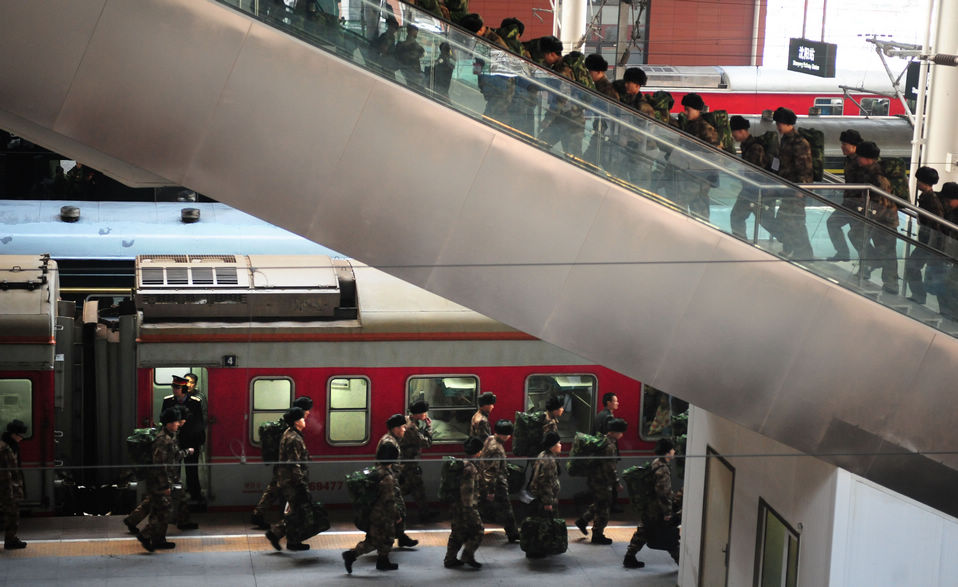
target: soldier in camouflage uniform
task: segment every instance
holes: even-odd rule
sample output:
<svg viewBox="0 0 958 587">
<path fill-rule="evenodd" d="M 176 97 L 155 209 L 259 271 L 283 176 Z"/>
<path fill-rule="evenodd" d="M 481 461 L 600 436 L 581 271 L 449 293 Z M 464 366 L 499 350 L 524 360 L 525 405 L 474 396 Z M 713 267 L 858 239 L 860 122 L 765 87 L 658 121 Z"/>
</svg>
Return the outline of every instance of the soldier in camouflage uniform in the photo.
<svg viewBox="0 0 958 587">
<path fill-rule="evenodd" d="M 797 118 L 794 112 L 786 108 L 780 107 L 772 115 L 781 136 L 778 159 L 771 164 L 774 171 L 777 163 L 777 173 L 783 178 L 794 183 L 803 184 L 812 182 L 814 178 L 811 146 L 795 127 Z M 781 234 L 783 243 L 782 253 L 788 257 L 801 260 L 814 260 L 806 224 L 805 199 L 801 193 L 793 192 L 783 196 L 776 217 L 776 225 Z"/>
<path fill-rule="evenodd" d="M 543 119 L 540 138 L 550 146 L 554 146 L 561 142 L 566 153 L 581 157 L 585 128 L 585 110 L 572 100 L 552 95 L 548 112 Z M 574 51 L 565 55 L 552 69 L 560 75 L 567 78 L 588 89 L 594 89 L 594 85 L 585 64 L 585 56 L 580 52 Z M 580 96 L 581 92 L 562 83 L 559 93 L 565 95 Z"/>
<path fill-rule="evenodd" d="M 475 552 L 481 544 L 484 534 L 484 528 L 478 509 L 478 504 L 480 493 L 480 478 L 475 460 L 479 457 L 483 447 L 483 440 L 470 436 L 463 444 L 466 459 L 464 459 L 460 485 L 460 499 L 454 504 L 449 537 L 444 562 L 445 568 L 453 568 L 468 564 L 474 568 L 480 568 L 482 564 L 475 560 Z M 462 558 L 458 557 L 459 549 L 462 549 Z"/>
<path fill-rule="evenodd" d="M 547 517 L 558 517 L 557 507 L 560 487 L 558 465 L 555 457 L 561 452 L 561 444 L 558 432 L 550 431 L 544 435 L 543 448 L 533 466 L 529 487 L 529 492 L 535 497 L 536 515 Z"/>
<path fill-rule="evenodd" d="M 668 439 L 660 439 L 654 453 L 659 456 L 651 463 L 651 471 L 654 481 L 655 499 L 646 504 L 645 509 L 642 513 L 642 519 L 631 539 L 623 563 L 626 568 L 641 568 L 645 566 L 644 562 L 637 560 L 635 556 L 648 541 L 648 537 L 659 530 L 663 525 L 672 524 L 673 506 L 676 499 L 672 489 L 671 473 L 669 464 L 675 454 L 674 444 Z M 668 551 L 677 564 L 679 560 L 679 546 L 677 542 L 668 548 Z"/>
<path fill-rule="evenodd" d="M 398 484 L 394 471 L 395 462 L 399 456 L 399 449 L 397 444 L 391 442 L 379 443 L 376 455 L 378 472 L 380 476 L 378 496 L 371 509 L 368 530 L 365 537 L 352 549 L 343 552 L 342 555 L 347 572 L 352 574 L 352 566 L 358 557 L 375 549 L 378 554 L 376 566 L 377 570 L 396 570 L 399 566 L 388 559 L 395 537 L 396 528 L 400 525 L 399 491 Z"/>
<path fill-rule="evenodd" d="M 266 532 L 266 537 L 276 550 L 281 550 L 280 540 L 289 533 L 294 536 L 302 536 L 307 516 L 306 508 L 311 507 L 311 499 L 309 491 L 309 471 L 308 467 L 309 455 L 302 432 L 306 428 L 305 412 L 302 408 L 293 407 L 284 414 L 283 419 L 289 426 L 281 438 L 279 450 L 279 461 L 284 464 L 278 465 L 277 484 L 289 508 L 289 512 Z M 310 548 L 308 544 L 287 540 L 287 549 L 293 551 L 304 551 Z"/>
<path fill-rule="evenodd" d="M 274 465 L 271 479 L 260 499 L 254 508 L 251 518 L 251 523 L 259 529 L 270 529 L 265 519 L 265 514 L 267 509 L 272 502 L 282 507 L 285 503 L 278 482 L 280 465 Z M 292 407 L 300 407 L 304 412 L 304 419 L 308 421 L 309 415 L 313 405 L 313 400 L 306 396 L 302 396 L 295 399 Z"/>
<path fill-rule="evenodd" d="M 860 247 L 863 242 L 865 248 L 859 251 L 865 278 L 868 279 L 875 268 L 882 268 L 883 291 L 893 294 L 899 294 L 898 275 L 897 242 L 894 232 L 898 225 L 897 205 L 891 200 L 874 192 L 870 195 L 867 211 L 869 218 L 891 229 L 887 231 L 867 226 L 864 222 L 855 223 L 849 230 L 849 240 Z M 880 148 L 873 142 L 863 142 L 857 146 L 856 168 L 850 169 L 846 181 L 850 180 L 858 184 L 871 184 L 890 194 L 892 187 L 879 166 Z M 865 201 L 865 193 L 862 189 L 861 200 Z"/>
<path fill-rule="evenodd" d="M 511 51 L 527 59 L 530 57 L 528 51 L 524 48 L 520 39 L 524 31 L 524 24 L 518 19 L 514 17 L 507 17 L 502 20 L 499 28 L 495 30 L 497 34 Z"/>
<path fill-rule="evenodd" d="M 860 190 L 845 190 L 841 206 L 847 210 L 837 209 L 831 214 L 826 222 L 827 229 L 831 241 L 837 253 L 826 260 L 833 262 L 841 262 L 850 260 L 849 250 L 843 230 L 844 226 L 854 224 L 853 215 L 863 213 L 863 205 L 862 194 Z M 853 129 L 847 129 L 840 134 L 840 145 L 844 158 L 843 164 L 845 184 L 850 183 L 858 168 L 857 159 L 857 146 L 863 142 L 861 135 Z M 858 243 L 852 242 L 853 247 L 858 251 Z"/>
<path fill-rule="evenodd" d="M 751 135 L 749 131 L 750 125 L 749 120 L 737 115 L 730 118 L 730 128 L 734 140 L 740 144 L 742 158 L 752 164 L 763 169 L 767 169 L 770 161 L 764 145 L 761 140 Z M 733 234 L 747 240 L 746 227 L 746 222 L 749 215 L 754 214 L 759 220 L 758 195 L 755 189 L 744 182 L 730 213 L 730 224 Z M 761 214 L 760 224 L 773 235 L 777 232 L 774 226 L 774 215 Z"/>
<path fill-rule="evenodd" d="M 4 534 L 4 544 L 6 550 L 24 549 L 27 543 L 19 539 L 17 535 L 19 527 L 19 503 L 25 498 L 25 487 L 19 448 L 19 444 L 27 432 L 27 426 L 21 420 L 15 419 L 8 423 L 0 441 L 0 518 L 3 522 Z"/>
<path fill-rule="evenodd" d="M 437 513 L 429 508 L 428 503 L 426 499 L 421 466 L 416 462 L 419 458 L 422 450 L 431 446 L 433 441 L 431 423 L 427 413 L 430 405 L 423 400 L 418 400 L 410 405 L 409 414 L 406 419 L 405 430 L 400 441 L 401 456 L 404 461 L 401 466 L 400 479 L 401 490 L 403 495 L 412 495 L 419 510 L 420 521 L 426 522 L 434 518 Z"/>
<path fill-rule="evenodd" d="M 607 167 L 609 158 L 608 148 L 609 134 L 615 125 L 609 121 L 597 116 L 592 125 L 593 133 L 584 156 L 586 160 L 602 167 Z M 607 78 L 608 63 L 600 54 L 593 54 L 586 57 L 585 66 L 597 92 L 604 95 L 614 102 L 619 102 L 619 94 L 611 80 Z"/>
<path fill-rule="evenodd" d="M 613 541 L 604 535 L 604 530 L 608 523 L 613 499 L 613 489 L 618 483 L 616 470 L 617 454 L 617 442 L 623 435 L 627 427 L 626 421 L 619 418 L 613 418 L 608 424 L 607 441 L 587 477 L 587 483 L 593 498 L 593 502 L 585 513 L 575 522 L 577 526 L 584 535 L 588 534 L 587 527 L 589 522 L 593 521 L 591 544 L 610 545 Z"/>
<path fill-rule="evenodd" d="M 491 505 L 496 521 L 501 521 L 505 530 L 509 543 L 518 541 L 519 535 L 512 506 L 509 497 L 508 475 L 504 445 L 511 437 L 513 430 L 513 423 L 507 420 L 501 419 L 495 423 L 495 434 L 486 438 L 480 456 L 479 470 L 481 482 L 481 494 L 485 496 L 487 505 Z"/>
<path fill-rule="evenodd" d="M 944 268 L 938 260 L 938 256 L 923 247 L 915 247 L 905 265 L 905 278 L 911 290 L 910 299 L 920 304 L 925 304 L 927 294 L 925 282 L 933 283 L 939 280 Z M 920 208 L 938 217 L 944 217 L 944 208 L 937 194 L 933 190 L 933 186 L 939 182 L 939 174 L 934 168 L 923 166 L 917 169 L 915 175 L 918 195 L 917 202 Z M 918 241 L 934 249 L 942 250 L 944 246 L 940 224 L 923 216 L 919 216 Z M 928 267 L 925 280 L 920 273 L 927 263 Z"/>
<path fill-rule="evenodd" d="M 550 432 L 559 435 L 559 419 L 564 412 L 563 398 L 556 396 L 552 396 L 547 399 L 545 409 L 545 422 L 543 426 L 543 438 Z"/>
<path fill-rule="evenodd" d="M 489 416 L 494 408 L 496 401 L 496 395 L 490 392 L 484 392 L 478 396 L 477 400 L 478 408 L 472 418 L 470 423 L 469 436 L 475 437 L 484 440 L 492 434 L 492 432 L 489 421 Z"/>
<path fill-rule="evenodd" d="M 402 454 L 401 442 L 406 432 L 406 418 L 401 414 L 393 414 L 386 422 L 388 432 L 381 437 L 377 446 L 377 451 L 385 444 L 393 445 Z M 395 534 L 398 538 L 398 546 L 403 547 L 412 547 L 417 545 L 419 541 L 409 537 L 405 532 L 405 525 L 406 510 L 400 480 L 393 485 L 396 493 L 395 499 L 399 513 L 399 521 L 396 525 Z"/>
<path fill-rule="evenodd" d="M 690 213 L 706 220 L 710 219 L 710 208 L 709 191 L 718 182 L 717 173 L 712 169 L 696 169 L 703 164 L 684 157 L 680 161 L 674 156 L 669 159 L 678 169 L 678 193 L 672 199 L 682 207 L 686 207 Z M 678 117 L 679 128 L 704 142 L 721 149 L 720 133 L 701 115 L 706 108 L 704 101 L 698 94 L 690 93 L 683 97 L 681 103 L 685 110 L 684 114 Z"/>
<path fill-rule="evenodd" d="M 136 537 L 149 553 L 159 549 L 171 549 L 175 547 L 174 543 L 166 540 L 166 534 L 172 507 L 172 498 L 173 486 L 178 478 L 180 463 L 186 455 L 191 453 L 193 449 L 182 450 L 178 445 L 176 435 L 181 425 L 181 411 L 175 408 L 168 408 L 161 413 L 160 419 L 162 427 L 153 443 L 152 450 L 152 461 L 154 466 L 149 469 L 146 482 L 150 512 L 148 526 Z"/>
</svg>

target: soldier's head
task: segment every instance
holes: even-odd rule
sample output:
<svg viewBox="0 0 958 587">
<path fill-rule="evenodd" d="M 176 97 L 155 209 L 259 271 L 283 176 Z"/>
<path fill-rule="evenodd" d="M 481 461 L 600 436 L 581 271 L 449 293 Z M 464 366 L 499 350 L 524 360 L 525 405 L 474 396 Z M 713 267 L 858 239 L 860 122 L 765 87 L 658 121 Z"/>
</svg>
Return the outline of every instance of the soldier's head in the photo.
<svg viewBox="0 0 958 587">
<path fill-rule="evenodd" d="M 164 409 L 160 416 L 160 422 L 169 432 L 176 432 L 181 427 L 181 411 L 174 407 Z"/>
<path fill-rule="evenodd" d="M 705 108 L 705 103 L 701 96 L 696 93 L 689 93 L 682 97 L 681 103 L 687 116 L 690 121 L 698 119 Z"/>
<path fill-rule="evenodd" d="M 198 380 L 198 376 L 194 373 L 191 372 L 184 375 L 183 377 L 186 381 L 186 393 L 194 393 Z"/>
<path fill-rule="evenodd" d="M 301 431 L 306 427 L 305 410 L 299 407 L 293 407 L 283 414 L 283 418 L 287 425 L 296 429 L 296 430 Z"/>
<path fill-rule="evenodd" d="M 467 14 L 460 20 L 459 25 L 468 31 L 478 36 L 482 36 L 487 31 L 487 27 L 484 24 L 483 20 L 479 14 L 472 13 Z"/>
<path fill-rule="evenodd" d="M 609 422 L 607 436 L 616 440 L 620 439 L 624 434 L 627 428 L 627 423 L 624 419 L 618 418 L 612 418 Z"/>
<path fill-rule="evenodd" d="M 546 411 L 554 418 L 560 417 L 564 412 L 564 404 L 563 399 L 557 396 L 552 396 L 547 399 L 545 407 Z"/>
<path fill-rule="evenodd" d="M 663 438 L 658 441 L 654 450 L 654 453 L 658 456 L 664 457 L 666 461 L 670 461 L 674 457 L 675 451 L 674 443 L 669 438 Z"/>
<path fill-rule="evenodd" d="M 494 430 L 495 435 L 499 440 L 501 442 L 506 442 L 512 435 L 514 428 L 513 424 L 511 421 L 504 419 L 500 419 L 495 423 Z"/>
<path fill-rule="evenodd" d="M 410 24 L 405 25 L 407 36 L 407 40 L 415 40 L 418 36 L 419 30 L 417 26 Z"/>
<path fill-rule="evenodd" d="M 484 392 L 477 397 L 478 408 L 488 415 L 493 409 L 496 402 L 496 395 L 491 392 Z"/>
<path fill-rule="evenodd" d="M 471 458 L 476 458 L 480 453 L 483 446 L 483 440 L 475 437 L 469 437 L 463 444 L 463 448 L 465 455 Z"/>
<path fill-rule="evenodd" d="M 413 420 L 425 420 L 430 406 L 425 400 L 421 399 L 412 403 L 409 407 L 409 412 Z"/>
<path fill-rule="evenodd" d="M 859 132 L 853 129 L 848 129 L 840 133 L 840 145 L 843 155 L 847 157 L 856 153 L 857 146 L 863 142 L 863 140 Z"/>
<path fill-rule="evenodd" d="M 559 434 L 551 431 L 545 434 L 542 446 L 543 449 L 557 455 L 561 452 L 561 443 Z"/>
<path fill-rule="evenodd" d="M 540 47 L 542 51 L 542 58 L 545 64 L 549 66 L 553 66 L 561 60 L 563 47 L 561 41 L 554 36 L 546 36 L 541 38 L 540 43 Z"/>
<path fill-rule="evenodd" d="M 406 418 L 401 414 L 397 413 L 389 417 L 386 422 L 389 433 L 398 439 L 402 438 L 404 434 L 406 425 Z"/>
<path fill-rule="evenodd" d="M 377 447 L 376 458 L 378 461 L 389 462 L 396 461 L 399 457 L 399 449 L 393 443 L 382 443 Z"/>
<path fill-rule="evenodd" d="M 640 92 L 642 86 L 646 85 L 647 81 L 647 74 L 641 68 L 635 67 L 627 68 L 623 75 L 624 86 L 627 94 L 630 96 L 634 96 Z"/>
<path fill-rule="evenodd" d="M 740 115 L 730 117 L 729 122 L 732 136 L 735 141 L 740 143 L 746 140 L 749 136 L 750 122 Z"/>
<path fill-rule="evenodd" d="M 174 395 L 178 398 L 182 398 L 186 394 L 187 384 L 188 380 L 182 377 L 177 376 L 173 375 L 172 380 L 171 387 Z"/>
<path fill-rule="evenodd" d="M 506 34 L 514 30 L 516 33 L 516 38 L 519 38 L 524 32 L 524 24 L 518 18 L 512 17 L 507 17 L 502 20 L 500 26 L 500 31 Z"/>
<path fill-rule="evenodd" d="M 939 178 L 939 174 L 934 168 L 923 166 L 918 168 L 915 174 L 917 186 L 920 191 L 925 192 L 930 191 L 934 185 L 938 184 Z"/>
<path fill-rule="evenodd" d="M 586 57 L 585 64 L 591 78 L 594 82 L 604 78 L 608 69 L 608 62 L 600 54 L 596 53 Z"/>
<path fill-rule="evenodd" d="M 954 182 L 947 182 L 942 185 L 939 193 L 939 197 L 942 203 L 943 207 L 947 210 L 958 208 L 958 183 Z"/>
<path fill-rule="evenodd" d="M 22 441 L 28 430 L 26 424 L 22 421 L 18 419 L 14 419 L 9 422 L 6 427 L 6 432 L 17 442 Z"/>
<path fill-rule="evenodd" d="M 774 112 L 772 117 L 777 129 L 780 134 L 786 134 L 792 131 L 797 121 L 797 116 L 792 110 L 782 107 L 778 107 Z"/>
<path fill-rule="evenodd" d="M 857 156 L 856 160 L 859 165 L 863 167 L 868 166 L 876 162 L 880 155 L 880 149 L 875 142 L 868 141 L 858 144 L 856 151 Z"/>
<path fill-rule="evenodd" d="M 617 395 L 613 392 L 608 392 L 603 395 L 602 401 L 605 408 L 612 412 L 618 408 L 619 402 Z"/>
<path fill-rule="evenodd" d="M 304 418 L 308 418 L 311 410 L 314 404 L 313 400 L 307 396 L 302 396 L 295 399 L 293 403 L 293 407 L 297 407 L 303 410 L 304 414 Z"/>
</svg>

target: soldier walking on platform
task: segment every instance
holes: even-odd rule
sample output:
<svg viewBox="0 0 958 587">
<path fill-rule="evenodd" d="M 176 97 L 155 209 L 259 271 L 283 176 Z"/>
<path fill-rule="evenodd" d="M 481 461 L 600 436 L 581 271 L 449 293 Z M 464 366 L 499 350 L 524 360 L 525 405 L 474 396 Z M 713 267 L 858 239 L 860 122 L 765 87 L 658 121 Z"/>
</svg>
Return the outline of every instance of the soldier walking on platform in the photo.
<svg viewBox="0 0 958 587">
<path fill-rule="evenodd" d="M 432 434 L 431 421 L 428 416 L 429 404 L 423 400 L 418 400 L 411 404 L 400 444 L 402 463 L 399 477 L 403 496 L 411 494 L 418 508 L 420 522 L 427 522 L 435 518 L 438 513 L 430 509 L 426 499 L 421 467 L 418 461 L 422 449 L 429 448 L 432 444 Z"/>
<path fill-rule="evenodd" d="M 475 460 L 482 453 L 483 441 L 475 437 L 470 437 L 462 444 L 467 459 L 464 459 L 460 483 L 460 495 L 453 508 L 450 532 L 444 562 L 445 568 L 453 568 L 468 564 L 474 568 L 480 568 L 482 564 L 475 560 L 474 555 L 481 543 L 484 536 L 484 528 L 478 509 L 480 490 L 479 472 Z M 457 556 L 462 548 L 462 558 Z"/>
<path fill-rule="evenodd" d="M 288 511 L 282 520 L 272 525 L 265 536 L 276 550 L 281 550 L 280 540 L 288 533 L 295 536 L 302 536 L 301 528 L 306 522 L 306 508 L 310 506 L 308 459 L 309 455 L 302 432 L 306 428 L 305 412 L 302 408 L 294 407 L 285 413 L 283 417 L 289 427 L 284 433 L 280 441 L 279 460 L 282 464 L 278 465 L 278 486 L 287 504 Z M 293 551 L 304 551 L 310 548 L 308 544 L 287 539 L 287 549 Z"/>
<path fill-rule="evenodd" d="M 484 392 L 478 396 L 477 400 L 478 408 L 471 420 L 469 435 L 470 436 L 482 439 L 483 441 L 492 434 L 489 418 L 496 402 L 496 395 L 490 392 Z"/>
<path fill-rule="evenodd" d="M 394 464 L 399 455 L 398 446 L 390 442 L 382 443 L 376 448 L 377 470 L 380 476 L 378 488 L 378 496 L 371 509 L 369 523 L 369 529 L 364 538 L 354 548 L 341 553 L 347 573 L 352 573 L 352 566 L 356 559 L 363 554 L 376 550 L 378 554 L 376 566 L 377 570 L 396 570 L 399 566 L 388 559 L 401 517 L 397 497 L 399 493 L 398 484 L 393 471 Z"/>
<path fill-rule="evenodd" d="M 391 416 L 386 423 L 388 432 L 381 437 L 377 446 L 377 454 L 381 446 L 387 444 L 395 446 L 398 452 L 402 453 L 401 441 L 406 431 L 406 418 L 398 413 Z M 398 547 L 415 547 L 419 541 L 409 537 L 405 532 L 405 525 L 406 510 L 402 495 L 402 491 L 398 478 L 394 486 L 396 494 L 395 499 L 399 513 L 394 535 L 398 538 Z"/>
<path fill-rule="evenodd" d="M 607 440 L 598 455 L 599 459 L 592 466 L 587 478 L 587 483 L 594 500 L 586 512 L 575 522 L 577 526 L 584 535 L 588 535 L 587 527 L 589 522 L 593 521 L 591 544 L 610 545 L 613 541 L 604 535 L 604 530 L 609 520 L 612 504 L 613 489 L 618 483 L 616 470 L 617 454 L 617 442 L 623 435 L 627 428 L 626 420 L 614 417 L 608 424 Z"/>
<path fill-rule="evenodd" d="M 181 424 L 181 413 L 177 408 L 169 407 L 162 412 L 160 418 L 162 427 L 153 443 L 152 452 L 153 467 L 150 468 L 147 477 L 147 487 L 150 514 L 148 524 L 144 531 L 138 534 L 137 538 L 148 552 L 153 552 L 158 549 L 171 549 L 175 547 L 175 543 L 166 540 L 166 534 L 172 507 L 172 497 L 173 487 L 178 477 L 180 463 L 193 449 L 180 449 L 176 442 L 176 434 Z"/>
<path fill-rule="evenodd" d="M 282 492 L 279 487 L 279 464 L 273 466 L 272 477 L 256 506 L 251 516 L 251 523 L 259 529 L 268 529 L 269 525 L 266 521 L 265 516 L 266 510 L 272 502 L 282 506 L 285 501 L 282 496 Z M 313 406 L 313 400 L 307 396 L 302 396 L 295 399 L 293 403 L 293 407 L 297 407 L 302 409 L 304 413 L 304 420 L 308 420 L 310 412 Z"/>
<path fill-rule="evenodd" d="M 185 459 L 186 479 L 186 491 L 194 502 L 204 502 L 199 480 L 198 469 L 199 453 L 205 443 L 206 435 L 202 401 L 199 396 L 194 394 L 197 377 L 194 373 L 189 373 L 184 377 L 173 376 L 172 390 L 173 394 L 164 397 L 160 412 L 171 407 L 180 406 L 188 412 L 185 426 L 179 431 L 178 444 L 182 449 L 193 449 Z"/>
<path fill-rule="evenodd" d="M 28 429 L 25 423 L 18 419 L 14 419 L 8 423 L 0 441 L 0 517 L 3 521 L 5 550 L 24 549 L 28 544 L 17 537 L 19 526 L 19 505 L 25 496 L 25 487 L 19 445 Z"/>
<path fill-rule="evenodd" d="M 545 434 L 542 446 L 543 450 L 539 454 L 533 466 L 529 487 L 529 491 L 534 497 L 535 515 L 546 517 L 558 517 L 558 498 L 560 489 L 558 464 L 556 458 L 561 452 L 561 441 L 558 433 L 550 431 Z"/>
<path fill-rule="evenodd" d="M 636 555 L 653 536 L 668 536 L 670 544 L 665 545 L 673 559 L 678 565 L 679 557 L 678 533 L 673 518 L 673 505 L 676 499 L 672 489 L 670 462 L 675 454 L 674 444 L 668 439 L 660 439 L 655 450 L 657 457 L 650 466 L 653 480 L 655 497 L 646 503 L 641 520 L 631 539 L 623 563 L 626 568 L 641 568 L 645 566 L 644 562 L 637 560 Z"/>
<path fill-rule="evenodd" d="M 480 456 L 479 471 L 481 479 L 481 488 L 487 502 L 492 502 L 494 517 L 502 521 L 508 540 L 511 544 L 519 540 L 519 534 L 512 506 L 509 497 L 508 472 L 504 445 L 511 437 L 514 428 L 512 422 L 501 418 L 495 425 L 494 434 L 486 438 Z"/>
</svg>

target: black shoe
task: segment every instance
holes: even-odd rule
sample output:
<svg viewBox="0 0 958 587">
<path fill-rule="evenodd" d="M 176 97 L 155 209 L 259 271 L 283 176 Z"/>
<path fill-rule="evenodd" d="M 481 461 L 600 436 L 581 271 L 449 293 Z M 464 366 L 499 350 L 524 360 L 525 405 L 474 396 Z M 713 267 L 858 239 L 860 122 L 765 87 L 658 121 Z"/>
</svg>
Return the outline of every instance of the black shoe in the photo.
<svg viewBox="0 0 958 587">
<path fill-rule="evenodd" d="M 342 553 L 342 556 L 347 573 L 352 574 L 352 566 L 356 559 L 358 558 L 356 554 L 353 550 L 347 550 Z"/>
<path fill-rule="evenodd" d="M 643 568 L 645 565 L 645 563 L 636 559 L 636 555 L 632 554 L 626 554 L 622 565 L 626 568 L 636 569 L 637 568 Z"/>
<path fill-rule="evenodd" d="M 269 540 L 270 544 L 274 547 L 275 550 L 280 551 L 283 549 L 280 543 L 280 538 L 274 534 L 269 530 L 265 533 L 265 537 Z"/>
<path fill-rule="evenodd" d="M 154 547 L 151 540 L 142 535 L 143 534 L 138 533 L 136 537 L 141 544 L 144 548 L 146 550 L 151 553 L 155 551 Z"/>
<path fill-rule="evenodd" d="M 388 570 L 394 570 L 398 569 L 398 564 L 390 562 L 388 556 L 380 556 L 377 560 L 376 566 L 377 570 L 387 571 Z"/>
<path fill-rule="evenodd" d="M 5 539 L 4 546 L 6 550 L 14 550 L 26 548 L 27 543 L 23 541 L 18 538 L 14 537 L 13 539 Z"/>
<path fill-rule="evenodd" d="M 609 545 L 613 543 L 613 540 L 607 537 L 602 534 L 595 534 L 594 532 L 591 541 L 592 544 L 605 545 Z"/>
<path fill-rule="evenodd" d="M 850 261 L 850 258 L 846 255 L 839 255 L 835 255 L 830 257 L 826 259 L 827 261 L 832 262 L 846 262 Z"/>
<path fill-rule="evenodd" d="M 177 524 L 177 528 L 182 531 L 195 530 L 199 528 L 198 523 L 192 522 L 187 522 L 183 523 Z"/>
<path fill-rule="evenodd" d="M 137 525 L 133 524 L 128 518 L 124 518 L 123 522 L 128 529 L 129 533 L 134 535 L 139 534 L 139 530 Z"/>
<path fill-rule="evenodd" d="M 158 550 L 169 550 L 175 548 L 175 543 L 170 541 L 164 541 L 162 542 L 158 542 L 153 544 L 154 548 Z"/>
<path fill-rule="evenodd" d="M 472 558 L 462 561 L 464 562 L 473 568 L 474 568 L 478 569 L 482 567 L 482 564 L 477 561 L 473 558 Z"/>
<path fill-rule="evenodd" d="M 575 525 L 579 528 L 583 535 L 588 535 L 587 523 L 584 519 L 580 518 L 575 521 Z"/>
<path fill-rule="evenodd" d="M 514 531 L 515 532 L 509 533 L 507 531 L 507 538 L 509 544 L 519 542 L 520 538 L 520 537 L 519 533 Z"/>
<path fill-rule="evenodd" d="M 260 514 L 254 513 L 251 515 L 250 522 L 251 524 L 258 529 L 266 530 L 269 529 L 269 525 L 266 523 L 265 518 Z"/>
<path fill-rule="evenodd" d="M 446 560 L 445 559 L 443 564 L 445 568 L 457 568 L 462 566 L 466 563 L 464 561 L 457 558 Z"/>
<path fill-rule="evenodd" d="M 418 540 L 410 538 L 407 534 L 403 533 L 398 537 L 398 547 L 415 547 L 419 542 Z"/>
<path fill-rule="evenodd" d="M 291 543 L 287 541 L 287 547 L 286 545 L 287 550 L 294 551 L 306 551 L 310 549 L 310 545 L 303 543 Z"/>
</svg>

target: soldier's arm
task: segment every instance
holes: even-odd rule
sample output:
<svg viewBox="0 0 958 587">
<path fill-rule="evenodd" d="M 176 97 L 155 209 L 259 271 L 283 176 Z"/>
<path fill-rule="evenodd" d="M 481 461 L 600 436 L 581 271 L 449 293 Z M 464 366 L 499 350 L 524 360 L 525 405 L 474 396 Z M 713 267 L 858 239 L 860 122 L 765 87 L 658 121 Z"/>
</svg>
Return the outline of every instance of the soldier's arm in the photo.
<svg viewBox="0 0 958 587">
<path fill-rule="evenodd" d="M 657 498 L 656 502 L 661 514 L 665 517 L 670 516 L 672 512 L 672 506 L 673 496 L 671 484 L 671 476 L 667 465 L 656 468 L 655 473 L 655 490 Z"/>
<path fill-rule="evenodd" d="M 12 450 L 5 446 L 0 453 L 0 469 L 5 469 L 0 471 L 0 486 L 3 490 L 3 494 L 7 496 L 12 501 L 14 497 L 14 470 L 16 466 L 16 462 L 13 456 Z"/>
<path fill-rule="evenodd" d="M 460 489 L 460 495 L 461 505 L 466 508 L 471 507 L 476 489 L 476 470 L 472 467 L 464 467 L 463 470 L 462 481 Z"/>
</svg>

